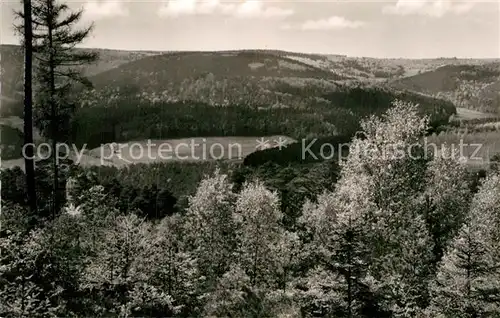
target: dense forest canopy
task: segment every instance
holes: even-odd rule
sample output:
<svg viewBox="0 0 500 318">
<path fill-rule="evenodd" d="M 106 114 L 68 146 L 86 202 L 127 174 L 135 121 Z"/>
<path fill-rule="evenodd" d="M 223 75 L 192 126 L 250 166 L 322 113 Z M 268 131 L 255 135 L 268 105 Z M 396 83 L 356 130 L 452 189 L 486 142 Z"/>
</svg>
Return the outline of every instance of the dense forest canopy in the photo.
<svg viewBox="0 0 500 318">
<path fill-rule="evenodd" d="M 43 182 L 50 182 L 50 169 L 39 168 L 38 186 L 40 197 L 40 215 L 30 215 L 25 208 L 23 171 L 14 169 L 2 173 L 2 184 L 9 184 L 2 197 L 4 208 L 0 241 L 7 253 L 2 253 L 2 314 L 55 315 L 212 316 L 374 317 L 451 317 L 494 316 L 499 313 L 500 274 L 494 264 L 500 262 L 498 233 L 500 224 L 499 173 L 492 170 L 486 178 L 478 179 L 452 156 L 406 157 L 369 155 L 363 150 L 395 143 L 404 146 L 417 144 L 428 128 L 428 117 L 422 118 L 414 105 L 398 102 L 380 117 L 372 117 L 361 122 L 363 137 L 354 137 L 350 143 L 356 146 L 339 166 L 333 162 L 311 163 L 307 166 L 267 164 L 255 168 L 220 163 L 196 164 L 132 166 L 130 170 L 94 170 L 73 166 L 61 176 L 67 181 L 64 208 L 55 220 L 44 216 L 51 194 Z"/>
</svg>

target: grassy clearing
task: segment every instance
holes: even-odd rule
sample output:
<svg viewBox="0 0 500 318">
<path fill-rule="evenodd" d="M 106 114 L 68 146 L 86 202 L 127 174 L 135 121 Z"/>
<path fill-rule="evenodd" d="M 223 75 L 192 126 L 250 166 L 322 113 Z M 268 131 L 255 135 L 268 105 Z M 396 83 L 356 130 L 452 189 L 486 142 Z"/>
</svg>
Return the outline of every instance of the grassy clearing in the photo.
<svg viewBox="0 0 500 318">
<path fill-rule="evenodd" d="M 486 113 L 481 112 L 464 108 L 458 107 L 457 108 L 457 114 L 455 118 L 453 119 L 460 120 L 468 120 L 477 119 L 490 118 L 494 118 L 498 116 L 496 114 Z"/>
<path fill-rule="evenodd" d="M 459 151 L 462 144 L 462 154 L 467 160 L 467 164 L 471 169 L 482 168 L 487 168 L 490 163 L 490 158 L 494 155 L 500 153 L 500 131 L 485 131 L 459 134 L 461 133 L 448 132 L 437 135 L 429 136 L 427 139 L 427 144 L 433 143 L 437 146 L 439 151 L 444 144 L 454 148 Z"/>
<path fill-rule="evenodd" d="M 284 141 L 288 144 L 296 141 L 291 138 L 279 135 L 274 136 L 254 137 L 205 137 L 174 139 L 129 141 L 131 142 L 113 144 L 109 143 L 89 150 L 84 148 L 83 154 L 79 163 L 83 166 L 112 166 L 121 168 L 133 164 L 147 164 L 167 162 L 171 161 L 196 162 L 221 160 L 240 161 L 249 154 L 261 149 L 258 142 L 262 137 L 268 147 L 276 147 L 278 139 Z M 20 158 L 7 160 L 2 161 L 2 169 L 10 168 L 18 166 L 24 169 L 24 161 Z M 74 149 L 71 149 L 68 158 L 75 161 L 78 159 L 77 154 Z M 44 151 L 41 155 L 45 156 L 47 155 Z"/>
<path fill-rule="evenodd" d="M 172 139 L 160 140 L 145 140 L 116 144 L 109 143 L 97 148 L 88 151 L 87 154 L 96 158 L 107 158 L 115 165 L 142 163 L 163 162 L 173 160 L 189 161 L 210 160 L 241 160 L 249 154 L 260 149 L 258 141 L 261 137 L 200 137 L 195 138 Z M 276 147 L 278 139 L 285 140 L 289 143 L 295 141 L 289 137 L 276 135 L 272 136 L 262 137 L 265 140 L 268 147 Z"/>
</svg>

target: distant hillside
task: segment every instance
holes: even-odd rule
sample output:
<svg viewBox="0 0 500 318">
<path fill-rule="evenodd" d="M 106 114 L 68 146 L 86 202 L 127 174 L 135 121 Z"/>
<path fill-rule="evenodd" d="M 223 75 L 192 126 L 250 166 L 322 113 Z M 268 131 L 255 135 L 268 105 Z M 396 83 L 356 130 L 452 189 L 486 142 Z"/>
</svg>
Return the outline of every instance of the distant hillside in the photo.
<svg viewBox="0 0 500 318">
<path fill-rule="evenodd" d="M 21 46 L 15 45 L 0 45 L 0 74 L 1 88 L 0 97 L 2 101 L 7 100 L 12 103 L 14 99 L 19 99 L 19 93 L 22 89 L 23 71 L 23 62 L 24 54 Z M 142 51 L 126 51 L 102 49 L 91 49 L 81 48 L 76 50 L 98 52 L 100 57 L 99 61 L 91 65 L 87 65 L 83 68 L 84 72 L 88 77 L 114 68 L 126 63 L 140 59 L 152 55 L 159 54 L 162 52 Z"/>
<path fill-rule="evenodd" d="M 0 79 L 1 87 L 0 96 L 2 103 L 2 107 L 5 106 L 3 102 L 7 102 L 11 103 L 20 98 L 19 94 L 15 92 L 22 90 L 23 72 L 23 52 L 20 46 L 10 45 L 0 45 Z"/>
<path fill-rule="evenodd" d="M 200 136 L 210 133 L 226 135 L 250 133 L 255 134 L 276 132 L 299 137 L 335 134 L 353 130 L 361 117 L 383 110 L 396 98 L 420 102 L 424 113 L 432 114 L 436 122 L 446 121 L 455 111 L 453 106 L 435 99 L 422 99 L 420 95 L 398 93 L 391 88 L 377 89 L 377 81 L 360 81 L 358 74 L 363 71 L 371 79 L 376 78 L 375 72 L 387 68 L 385 76 L 392 77 L 394 72 L 402 73 L 401 65 L 392 68 L 390 60 L 383 60 L 320 55 L 267 50 L 253 50 L 210 52 L 131 52 L 108 50 L 99 50 L 101 58 L 98 63 L 83 69 L 94 85 L 94 90 L 75 92 L 81 108 L 75 119 L 79 126 L 75 128 L 75 138 L 82 142 L 91 135 L 96 142 L 109 139 L 146 138 L 153 135 L 174 134 L 175 137 Z M 148 127 L 134 128 L 129 133 L 125 123 L 115 123 L 118 117 L 124 120 L 123 115 L 144 116 L 140 112 L 148 112 Z M 4 68 L 13 74 L 23 69 L 18 46 L 2 46 L 8 60 L 18 61 L 18 65 L 3 63 Z M 177 116 L 168 129 L 157 121 L 164 115 L 155 112 L 174 112 Z M 214 121 L 205 127 L 193 119 L 205 120 L 193 111 L 209 111 Z M 15 97 L 8 102 L 22 115 L 22 106 L 19 96 L 11 94 Z M 106 120 L 114 125 L 101 123 L 102 110 L 110 113 Z M 255 121 L 254 127 L 244 123 L 244 116 Z M 113 129 L 100 137 L 95 135 L 102 129 Z M 226 106 L 226 110 L 206 108 L 212 106 Z M 223 119 L 226 123 L 223 128 L 216 123 Z M 270 116 L 266 122 L 260 116 Z M 275 128 L 280 120 L 282 128 Z M 95 126 L 98 121 L 103 127 Z"/>
<path fill-rule="evenodd" d="M 252 98 L 256 104 L 269 104 L 269 100 L 274 99 L 273 104 L 299 104 L 289 94 L 306 86 L 312 89 L 307 95 L 320 95 L 333 89 L 338 82 L 362 81 L 375 83 L 390 80 L 398 80 L 404 76 L 435 69 L 443 65 L 486 64 L 488 60 L 446 59 L 383 59 L 289 52 L 276 50 L 254 50 L 203 52 L 171 52 L 127 51 L 100 49 L 77 49 L 97 51 L 100 55 L 99 62 L 82 68 L 96 86 L 96 92 L 90 93 L 111 96 L 125 92 L 129 94 L 142 94 L 144 98 L 153 101 L 174 101 L 190 99 L 204 95 L 201 100 L 216 104 L 241 103 Z M 16 109 L 19 113 L 20 92 L 22 88 L 23 53 L 19 45 L 0 45 L 1 84 L 2 114 L 20 115 L 14 112 L 6 112 L 6 109 Z M 485 89 L 490 92 L 488 96 L 495 95 L 495 87 Z"/>
<path fill-rule="evenodd" d="M 145 79 L 150 80 L 147 84 L 158 85 L 167 80 L 175 82 L 179 82 L 186 78 L 197 77 L 210 73 L 216 76 L 229 78 L 236 77 L 260 78 L 265 77 L 296 77 L 319 78 L 337 80 L 345 78 L 331 73 L 319 67 L 316 67 L 278 55 L 261 51 L 227 51 L 225 52 L 177 52 L 147 57 L 100 74 L 92 78 L 95 85 L 100 86 L 112 82 L 118 84 L 132 80 L 139 82 Z M 149 78 L 142 78 L 142 76 L 149 76 Z"/>
<path fill-rule="evenodd" d="M 441 62 L 460 63 L 465 61 L 453 60 L 415 60 L 359 58 L 336 55 L 307 54 L 272 50 L 256 50 L 205 52 L 148 52 L 108 50 L 96 49 L 101 55 L 98 62 L 83 69 L 95 87 L 94 91 L 76 92 L 82 107 L 93 106 L 117 106 L 125 100 L 139 100 L 143 103 L 175 103 L 185 101 L 193 101 L 211 105 L 249 105 L 262 107 L 307 109 L 313 107 L 328 108 L 331 102 L 325 96 L 340 90 L 341 86 L 355 87 L 361 82 L 376 84 L 402 76 L 406 71 L 406 66 L 427 65 L 431 68 Z M 2 101 L 1 115 L 13 115 L 22 116 L 22 104 L 19 92 L 22 88 L 22 53 L 19 46 L 4 45 L 0 46 L 2 74 L 2 91 L 0 97 Z M 398 85 L 405 89 L 407 85 Z M 495 94 L 492 88 L 490 94 Z M 422 92 L 421 88 L 415 91 Z"/>
<path fill-rule="evenodd" d="M 479 65 L 447 65 L 432 71 L 426 72 L 413 76 L 396 80 L 391 83 L 392 87 L 414 91 L 449 100 L 459 107 L 486 112 L 497 113 L 500 109 L 500 63 L 495 62 Z"/>
<path fill-rule="evenodd" d="M 185 101 L 189 100 L 215 105 L 249 104 L 266 107 L 308 107 L 312 105 L 329 103 L 321 96 L 338 90 L 339 86 L 344 84 L 357 86 L 360 82 L 377 84 L 385 82 L 389 79 L 402 77 L 406 71 L 405 66 L 411 60 L 361 58 L 299 53 L 269 50 L 245 50 L 241 51 L 197 52 L 175 52 L 147 57 L 128 63 L 98 74 L 90 78 L 96 88 L 80 99 L 84 107 L 105 101 L 112 104 L 121 98 L 141 98 L 152 103 Z M 422 60 L 414 65 L 423 65 L 427 62 Z M 435 61 L 430 60 L 431 65 L 437 65 Z"/>
<path fill-rule="evenodd" d="M 119 96 L 140 97 L 151 102 L 175 102 L 185 100 L 201 101 L 213 105 L 245 104 L 250 103 L 263 106 L 276 105 L 283 107 L 297 106 L 299 103 L 306 107 L 305 96 L 294 96 L 290 91 L 289 87 L 312 87 L 315 91 L 307 92 L 307 97 L 318 96 L 333 89 L 336 81 L 349 79 L 349 77 L 342 76 L 323 69 L 271 53 L 260 51 L 238 51 L 236 52 L 179 52 L 147 57 L 96 75 L 90 78 L 95 87 L 95 91 L 89 93 L 87 98 L 81 99 L 90 103 L 99 95 L 104 99 Z"/>
<path fill-rule="evenodd" d="M 277 51 L 257 50 L 214 52 L 133 52 L 100 50 L 101 58 L 99 62 L 83 69 L 95 87 L 92 91 L 76 89 L 73 93 L 80 105 L 74 116 L 68 141 L 94 148 L 106 143 L 200 137 L 252 137 L 278 135 L 285 135 L 295 139 L 340 136 L 348 138 L 358 130 L 360 119 L 367 116 L 384 112 L 395 98 L 418 103 L 423 114 L 430 114 L 433 127 L 445 124 L 456 111 L 453 103 L 410 92 L 403 93 L 384 84 L 385 80 L 403 75 L 404 67 L 386 60 L 348 58 L 339 56 L 327 56 Z M 2 99 L 2 108 L 11 105 L 15 116 L 22 116 L 22 103 L 19 95 L 14 93 L 22 78 L 22 55 L 15 46 L 4 46 L 5 56 L 16 63 L 8 64 L 2 59 L 2 70 L 13 77 L 2 75 L 2 79 L 11 83 Z M 9 149 L 13 156 L 18 152 L 17 148 Z M 11 134 L 13 144 L 18 135 Z"/>
</svg>

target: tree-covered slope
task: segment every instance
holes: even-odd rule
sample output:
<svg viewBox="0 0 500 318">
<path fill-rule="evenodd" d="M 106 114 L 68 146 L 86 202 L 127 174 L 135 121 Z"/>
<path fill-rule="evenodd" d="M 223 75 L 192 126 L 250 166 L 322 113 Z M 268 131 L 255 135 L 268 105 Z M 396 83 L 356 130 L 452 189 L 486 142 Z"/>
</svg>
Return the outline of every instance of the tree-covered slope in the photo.
<svg viewBox="0 0 500 318">
<path fill-rule="evenodd" d="M 500 100 L 499 96 L 500 74 L 500 63 L 493 62 L 477 65 L 446 65 L 435 70 L 423 73 L 413 76 L 393 81 L 391 85 L 396 88 L 409 90 L 427 94 L 452 101 L 456 106 L 481 111 L 495 113 L 499 111 Z"/>
</svg>

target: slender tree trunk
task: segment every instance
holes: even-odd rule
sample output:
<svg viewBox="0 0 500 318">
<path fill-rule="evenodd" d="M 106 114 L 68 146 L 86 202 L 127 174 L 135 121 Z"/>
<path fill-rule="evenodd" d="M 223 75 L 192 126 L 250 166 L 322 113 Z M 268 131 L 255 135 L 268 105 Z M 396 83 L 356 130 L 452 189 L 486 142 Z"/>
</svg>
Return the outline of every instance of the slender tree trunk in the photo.
<svg viewBox="0 0 500 318">
<path fill-rule="evenodd" d="M 352 243 L 352 232 L 351 234 L 349 230 L 348 233 L 348 244 L 347 255 L 348 269 L 347 273 L 348 277 L 347 276 L 348 292 L 348 317 L 351 318 L 353 317 L 352 308 L 353 303 L 352 290 L 352 267 L 353 263 L 351 255 Z M 349 217 L 349 229 L 352 229 L 351 219 Z"/>
<path fill-rule="evenodd" d="M 34 156 L 33 133 L 33 115 L 32 70 L 33 41 L 32 19 L 31 0 L 24 0 L 24 39 L 25 51 L 24 86 L 24 144 L 26 147 L 24 162 L 25 162 L 26 180 L 28 203 L 32 217 L 36 216 L 37 206 L 35 180 L 35 172 L 33 154 Z"/>
<path fill-rule="evenodd" d="M 252 286 L 255 286 L 257 275 L 257 271 L 258 253 L 258 245 L 259 244 L 255 243 L 254 254 L 253 271 L 251 281 Z"/>
<path fill-rule="evenodd" d="M 22 288 L 21 295 L 21 315 L 24 315 L 26 306 L 25 304 L 26 302 L 25 287 L 26 283 L 26 279 L 23 272 L 22 277 L 22 281 L 21 286 L 22 284 L 21 290 Z"/>
<path fill-rule="evenodd" d="M 466 298 L 467 296 L 467 309 L 468 313 L 472 315 L 474 318 L 475 314 L 475 311 L 471 304 L 472 293 L 471 278 L 472 263 L 471 254 L 470 248 L 472 244 L 472 240 L 469 231 L 468 238 L 468 249 L 467 253 L 466 282 L 467 293 Z"/>
<path fill-rule="evenodd" d="M 169 273 L 168 276 L 168 294 L 171 295 L 172 295 L 172 280 L 173 282 L 172 275 L 172 267 L 173 261 L 172 250 L 172 246 L 169 246 L 169 259 L 170 257 L 168 268 Z"/>
<path fill-rule="evenodd" d="M 58 126 L 57 107 L 55 97 L 55 68 L 54 55 L 53 32 L 53 16 L 48 24 L 49 57 L 50 97 L 51 117 L 52 152 L 53 174 L 53 197 L 52 218 L 53 220 L 59 211 L 59 197 L 58 174 L 58 165 L 57 140 Z M 51 0 L 47 0 L 49 12 L 53 13 L 53 4 Z"/>
</svg>

